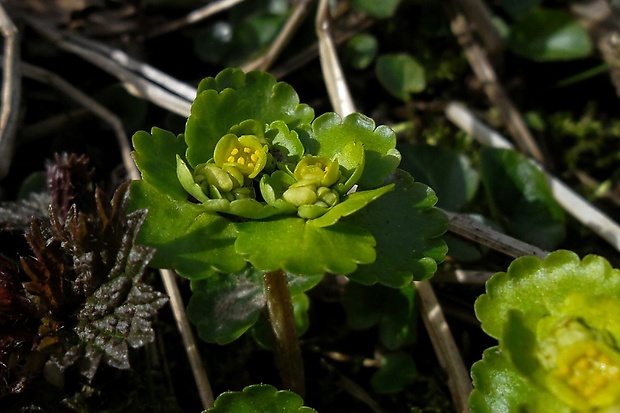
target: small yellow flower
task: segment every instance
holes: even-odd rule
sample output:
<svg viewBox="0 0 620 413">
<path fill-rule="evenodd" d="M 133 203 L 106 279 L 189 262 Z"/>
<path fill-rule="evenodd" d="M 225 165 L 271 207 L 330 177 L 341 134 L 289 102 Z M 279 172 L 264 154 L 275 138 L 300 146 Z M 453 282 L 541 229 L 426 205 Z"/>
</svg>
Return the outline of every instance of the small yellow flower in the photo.
<svg viewBox="0 0 620 413">
<path fill-rule="evenodd" d="M 268 146 L 261 143 L 259 139 L 253 135 L 245 135 L 238 137 L 233 134 L 227 134 L 219 140 L 215 148 L 214 155 L 215 164 L 227 172 L 238 171 L 243 175 L 251 179 L 257 176 L 265 166 L 267 162 L 267 158 Z"/>
<path fill-rule="evenodd" d="M 306 155 L 297 165 L 294 172 L 294 176 L 298 182 L 305 184 L 313 184 L 324 187 L 328 187 L 334 184 L 340 179 L 341 175 L 338 162 L 337 160 L 331 160 L 327 158 L 309 155 Z"/>
<path fill-rule="evenodd" d="M 599 341 L 591 339 L 587 339 L 575 343 L 561 350 L 556 361 L 556 367 L 550 371 L 550 386 L 552 390 L 558 397 L 577 409 L 594 409 L 616 407 L 620 406 L 620 353 Z"/>
</svg>

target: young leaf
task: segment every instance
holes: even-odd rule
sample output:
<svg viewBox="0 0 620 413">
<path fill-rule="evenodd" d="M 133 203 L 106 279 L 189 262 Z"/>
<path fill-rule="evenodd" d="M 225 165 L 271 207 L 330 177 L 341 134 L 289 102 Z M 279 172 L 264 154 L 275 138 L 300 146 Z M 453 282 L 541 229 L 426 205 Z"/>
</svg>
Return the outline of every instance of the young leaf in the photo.
<svg viewBox="0 0 620 413">
<path fill-rule="evenodd" d="M 199 85 L 196 98 L 186 125 L 185 138 L 188 145 L 187 160 L 192 167 L 205 162 L 212 157 L 216 143 L 234 126 L 248 119 L 254 119 L 265 125 L 279 120 L 284 122 L 290 130 L 300 131 L 308 127 L 314 116 L 314 110 L 305 104 L 300 104 L 298 95 L 289 84 L 276 81 L 274 77 L 267 73 L 255 71 L 246 74 L 239 69 L 225 69 L 216 76 L 203 79 Z"/>
<path fill-rule="evenodd" d="M 400 153 L 395 149 L 396 143 L 396 135 L 389 127 L 382 125 L 377 127 L 372 119 L 359 113 L 354 113 L 342 119 L 337 113 L 327 113 L 318 117 L 312 124 L 312 139 L 302 140 L 307 152 L 332 159 L 335 157 L 341 164 L 346 165 L 348 161 L 342 154 L 343 149 L 350 143 L 358 142 L 362 144 L 365 154 L 363 173 L 357 182 L 361 189 L 374 188 L 382 185 L 388 175 L 395 170 L 401 159 Z"/>
<path fill-rule="evenodd" d="M 481 155 L 481 173 L 484 186 L 494 218 L 503 226 L 510 235 L 545 249 L 551 250 L 563 240 L 565 233 L 564 212 L 554 198 L 550 190 L 544 175 L 533 163 L 517 152 L 505 149 L 483 148 Z"/>
<path fill-rule="evenodd" d="M 213 407 L 208 409 L 203 413 L 253 413 L 258 412 L 281 413 L 317 413 L 314 409 L 303 406 L 303 402 L 302 398 L 293 392 L 284 390 L 278 391 L 275 387 L 265 384 L 258 384 L 245 387 L 242 392 L 226 392 L 218 396 Z"/>
</svg>

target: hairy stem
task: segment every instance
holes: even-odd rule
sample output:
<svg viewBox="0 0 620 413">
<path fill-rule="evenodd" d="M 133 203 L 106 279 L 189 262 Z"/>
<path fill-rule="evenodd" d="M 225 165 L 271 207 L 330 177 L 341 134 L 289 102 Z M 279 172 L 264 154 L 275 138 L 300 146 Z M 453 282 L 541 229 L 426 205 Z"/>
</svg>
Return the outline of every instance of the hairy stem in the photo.
<svg viewBox="0 0 620 413">
<path fill-rule="evenodd" d="M 292 303 L 286 274 L 281 270 L 264 273 L 263 277 L 268 313 L 274 340 L 274 353 L 275 361 L 280 373 L 283 387 L 292 391 L 304 397 L 305 389 L 304 370 L 294 316 Z"/>
</svg>

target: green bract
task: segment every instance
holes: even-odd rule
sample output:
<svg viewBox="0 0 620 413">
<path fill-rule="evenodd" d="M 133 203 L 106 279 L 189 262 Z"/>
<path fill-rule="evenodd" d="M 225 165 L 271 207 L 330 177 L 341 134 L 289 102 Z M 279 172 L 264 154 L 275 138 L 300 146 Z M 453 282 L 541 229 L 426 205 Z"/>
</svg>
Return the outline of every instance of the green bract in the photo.
<svg viewBox="0 0 620 413">
<path fill-rule="evenodd" d="M 620 314 L 620 271 L 612 268 L 606 260 L 599 256 L 589 255 L 580 260 L 578 256 L 570 251 L 560 250 L 550 254 L 543 260 L 530 256 L 517 259 L 510 266 L 507 272 L 494 275 L 487 283 L 487 292 L 476 301 L 475 310 L 485 332 L 499 340 L 499 349 L 485 352 L 485 357 L 472 368 L 475 388 L 470 399 L 472 412 L 496 411 L 498 405 L 506 406 L 503 411 L 613 412 L 620 408 L 620 319 L 609 314 Z M 496 385 L 488 385 L 494 376 Z"/>
<path fill-rule="evenodd" d="M 200 83 L 184 133 L 177 135 L 155 128 L 149 133 L 141 131 L 134 135 L 134 158 L 143 180 L 132 182 L 131 205 L 133 209 L 148 208 L 149 214 L 140 236 L 143 243 L 157 248 L 156 266 L 174 268 L 181 274 L 193 279 L 206 277 L 216 273 L 238 273 L 249 263 L 258 270 L 269 271 L 281 269 L 297 275 L 321 275 L 327 272 L 350 274 L 360 265 L 375 261 L 375 238 L 364 227 L 363 221 L 347 222 L 349 217 L 394 189 L 395 184 L 389 181 L 400 161 L 394 132 L 386 126 L 377 127 L 372 119 L 358 113 L 342 118 L 334 113 L 327 113 L 315 119 L 313 109 L 300 102 L 292 87 L 263 72 L 244 73 L 238 69 L 226 69 L 213 78 L 206 78 Z M 446 230 L 440 226 L 434 234 L 424 233 L 423 237 L 438 237 Z M 404 207 L 404 214 L 411 212 L 409 205 Z"/>
</svg>

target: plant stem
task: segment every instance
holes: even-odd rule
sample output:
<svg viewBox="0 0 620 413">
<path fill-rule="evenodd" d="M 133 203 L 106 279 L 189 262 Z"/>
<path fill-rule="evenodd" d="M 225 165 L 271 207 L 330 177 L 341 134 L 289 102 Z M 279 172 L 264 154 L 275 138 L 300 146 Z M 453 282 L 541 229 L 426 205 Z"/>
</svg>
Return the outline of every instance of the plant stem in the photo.
<svg viewBox="0 0 620 413">
<path fill-rule="evenodd" d="M 286 275 L 281 269 L 263 274 L 269 320 L 272 328 L 274 343 L 274 355 L 276 364 L 280 373 L 283 387 L 296 393 L 303 398 L 305 391 L 304 368 L 294 316 L 292 303 Z"/>
</svg>

